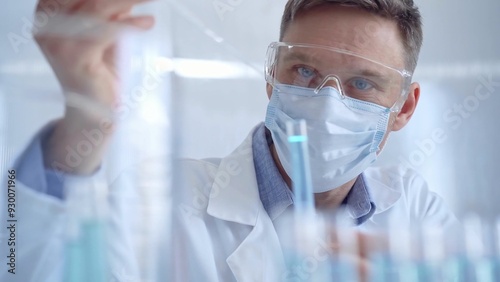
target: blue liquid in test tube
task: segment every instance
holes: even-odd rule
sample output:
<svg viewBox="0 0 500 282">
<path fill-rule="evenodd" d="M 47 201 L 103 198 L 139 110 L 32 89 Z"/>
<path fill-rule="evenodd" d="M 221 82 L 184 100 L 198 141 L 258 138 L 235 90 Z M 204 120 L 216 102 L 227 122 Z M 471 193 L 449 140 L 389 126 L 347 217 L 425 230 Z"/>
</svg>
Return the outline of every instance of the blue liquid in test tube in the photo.
<svg viewBox="0 0 500 282">
<path fill-rule="evenodd" d="M 105 213 L 106 209 L 106 194 L 105 190 L 106 186 L 100 185 L 87 185 L 87 183 L 76 181 L 65 184 L 68 209 L 65 252 L 64 279 L 65 282 L 104 282 L 109 281 L 106 236 L 106 217 Z"/>
<path fill-rule="evenodd" d="M 317 276 L 321 276 L 321 271 L 318 270 L 303 277 L 299 275 L 293 275 L 296 270 L 301 268 L 303 263 L 308 256 L 310 251 L 314 245 L 315 223 L 315 209 L 311 180 L 307 141 L 306 124 L 303 119 L 298 121 L 291 121 L 286 123 L 289 153 L 291 161 L 291 172 L 292 188 L 294 196 L 294 212 L 292 229 L 286 232 L 292 235 L 292 241 L 284 251 L 286 264 L 289 271 L 292 275 L 291 279 L 284 279 L 287 281 L 320 281 Z"/>
<path fill-rule="evenodd" d="M 306 122 L 302 120 L 287 122 L 287 134 L 291 157 L 292 173 L 291 177 L 293 185 L 293 189 L 295 200 L 294 202 L 295 210 L 298 214 L 307 215 L 314 213 L 314 201 L 309 160 Z"/>
<path fill-rule="evenodd" d="M 80 223 L 80 235 L 75 239 L 67 242 L 65 256 L 66 256 L 65 275 L 65 281 L 70 282 L 85 282 L 89 281 L 96 282 L 105 282 L 109 280 L 107 274 L 107 266 L 105 254 L 106 247 L 104 239 L 104 223 L 97 220 L 93 220 Z"/>
</svg>

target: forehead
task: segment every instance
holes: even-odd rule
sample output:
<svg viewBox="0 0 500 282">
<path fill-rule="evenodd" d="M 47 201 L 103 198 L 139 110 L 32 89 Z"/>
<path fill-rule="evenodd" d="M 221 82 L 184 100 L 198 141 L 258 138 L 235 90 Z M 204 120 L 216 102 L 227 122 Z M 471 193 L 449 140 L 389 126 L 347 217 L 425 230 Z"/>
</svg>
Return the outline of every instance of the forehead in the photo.
<svg viewBox="0 0 500 282">
<path fill-rule="evenodd" d="M 339 48 L 351 51 L 363 56 L 398 69 L 404 69 L 405 65 L 403 44 L 401 35 L 396 22 L 370 13 L 358 8 L 348 7 L 337 5 L 322 5 L 298 14 L 290 24 L 285 33 L 282 41 L 287 42 L 313 44 L 321 45 Z"/>
</svg>

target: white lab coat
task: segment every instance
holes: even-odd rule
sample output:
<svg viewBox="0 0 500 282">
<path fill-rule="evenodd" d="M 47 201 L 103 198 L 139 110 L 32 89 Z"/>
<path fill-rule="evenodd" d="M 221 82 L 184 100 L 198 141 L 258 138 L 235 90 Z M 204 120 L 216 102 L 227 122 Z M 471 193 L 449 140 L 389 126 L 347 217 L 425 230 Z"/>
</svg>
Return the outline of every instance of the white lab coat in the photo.
<svg viewBox="0 0 500 282">
<path fill-rule="evenodd" d="M 252 154 L 252 131 L 242 144 L 227 157 L 220 159 L 196 160 L 183 160 L 179 163 L 182 173 L 182 185 L 174 185 L 174 217 L 172 250 L 175 266 L 174 281 L 276 281 L 283 276 L 284 264 L 280 243 L 273 224 L 260 201 Z M 450 230 L 459 226 L 457 220 L 435 193 L 429 191 L 424 180 L 413 171 L 399 167 L 367 169 L 364 174 L 366 183 L 376 207 L 376 212 L 368 221 L 358 227 L 362 230 L 377 230 L 386 225 L 388 221 L 396 219 L 403 227 L 424 223 L 438 226 Z M 18 240 L 19 244 L 18 265 L 22 268 L 14 281 L 61 281 L 64 220 L 65 209 L 61 201 L 34 192 L 26 187 L 18 187 L 19 219 Z M 133 256 L 127 234 L 134 229 L 124 225 L 128 220 L 114 220 L 115 236 L 110 247 L 116 249 L 110 252 L 117 257 L 113 271 L 134 269 L 137 260 Z M 118 214 L 114 219 L 121 218 Z M 192 264 L 187 263 L 187 257 Z"/>
</svg>

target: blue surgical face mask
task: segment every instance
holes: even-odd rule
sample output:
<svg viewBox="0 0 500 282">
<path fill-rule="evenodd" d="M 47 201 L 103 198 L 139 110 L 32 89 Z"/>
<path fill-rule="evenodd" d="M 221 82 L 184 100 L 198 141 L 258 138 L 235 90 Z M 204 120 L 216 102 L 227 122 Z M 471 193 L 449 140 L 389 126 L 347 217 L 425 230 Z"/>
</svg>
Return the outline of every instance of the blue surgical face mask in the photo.
<svg viewBox="0 0 500 282">
<path fill-rule="evenodd" d="M 275 147 L 282 166 L 288 175 L 292 176 L 291 159 L 287 140 L 286 127 L 286 121 L 303 119 L 307 122 L 308 145 L 313 189 L 314 193 L 325 192 L 339 187 L 357 177 L 376 160 L 380 145 L 387 131 L 390 113 L 390 109 L 371 103 L 347 97 L 342 97 L 335 87 L 324 87 L 316 94 L 313 89 L 287 85 L 279 85 L 279 91 L 275 86 L 267 110 L 265 125 L 271 132 Z"/>
</svg>

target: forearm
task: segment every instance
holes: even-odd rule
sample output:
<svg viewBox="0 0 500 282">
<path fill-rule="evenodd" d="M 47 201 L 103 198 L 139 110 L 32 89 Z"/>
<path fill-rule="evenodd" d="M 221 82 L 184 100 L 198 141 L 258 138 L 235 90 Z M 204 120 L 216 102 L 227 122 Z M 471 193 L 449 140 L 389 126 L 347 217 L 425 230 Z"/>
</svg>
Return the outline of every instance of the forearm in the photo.
<svg viewBox="0 0 500 282">
<path fill-rule="evenodd" d="M 112 121 L 107 117 L 98 118 L 90 116 L 75 108 L 67 108 L 65 117 L 57 122 L 51 134 L 42 144 L 44 164 L 45 167 L 54 170 L 77 175 L 88 175 L 94 173 L 100 166 L 106 148 L 112 135 L 114 125 Z"/>
</svg>

